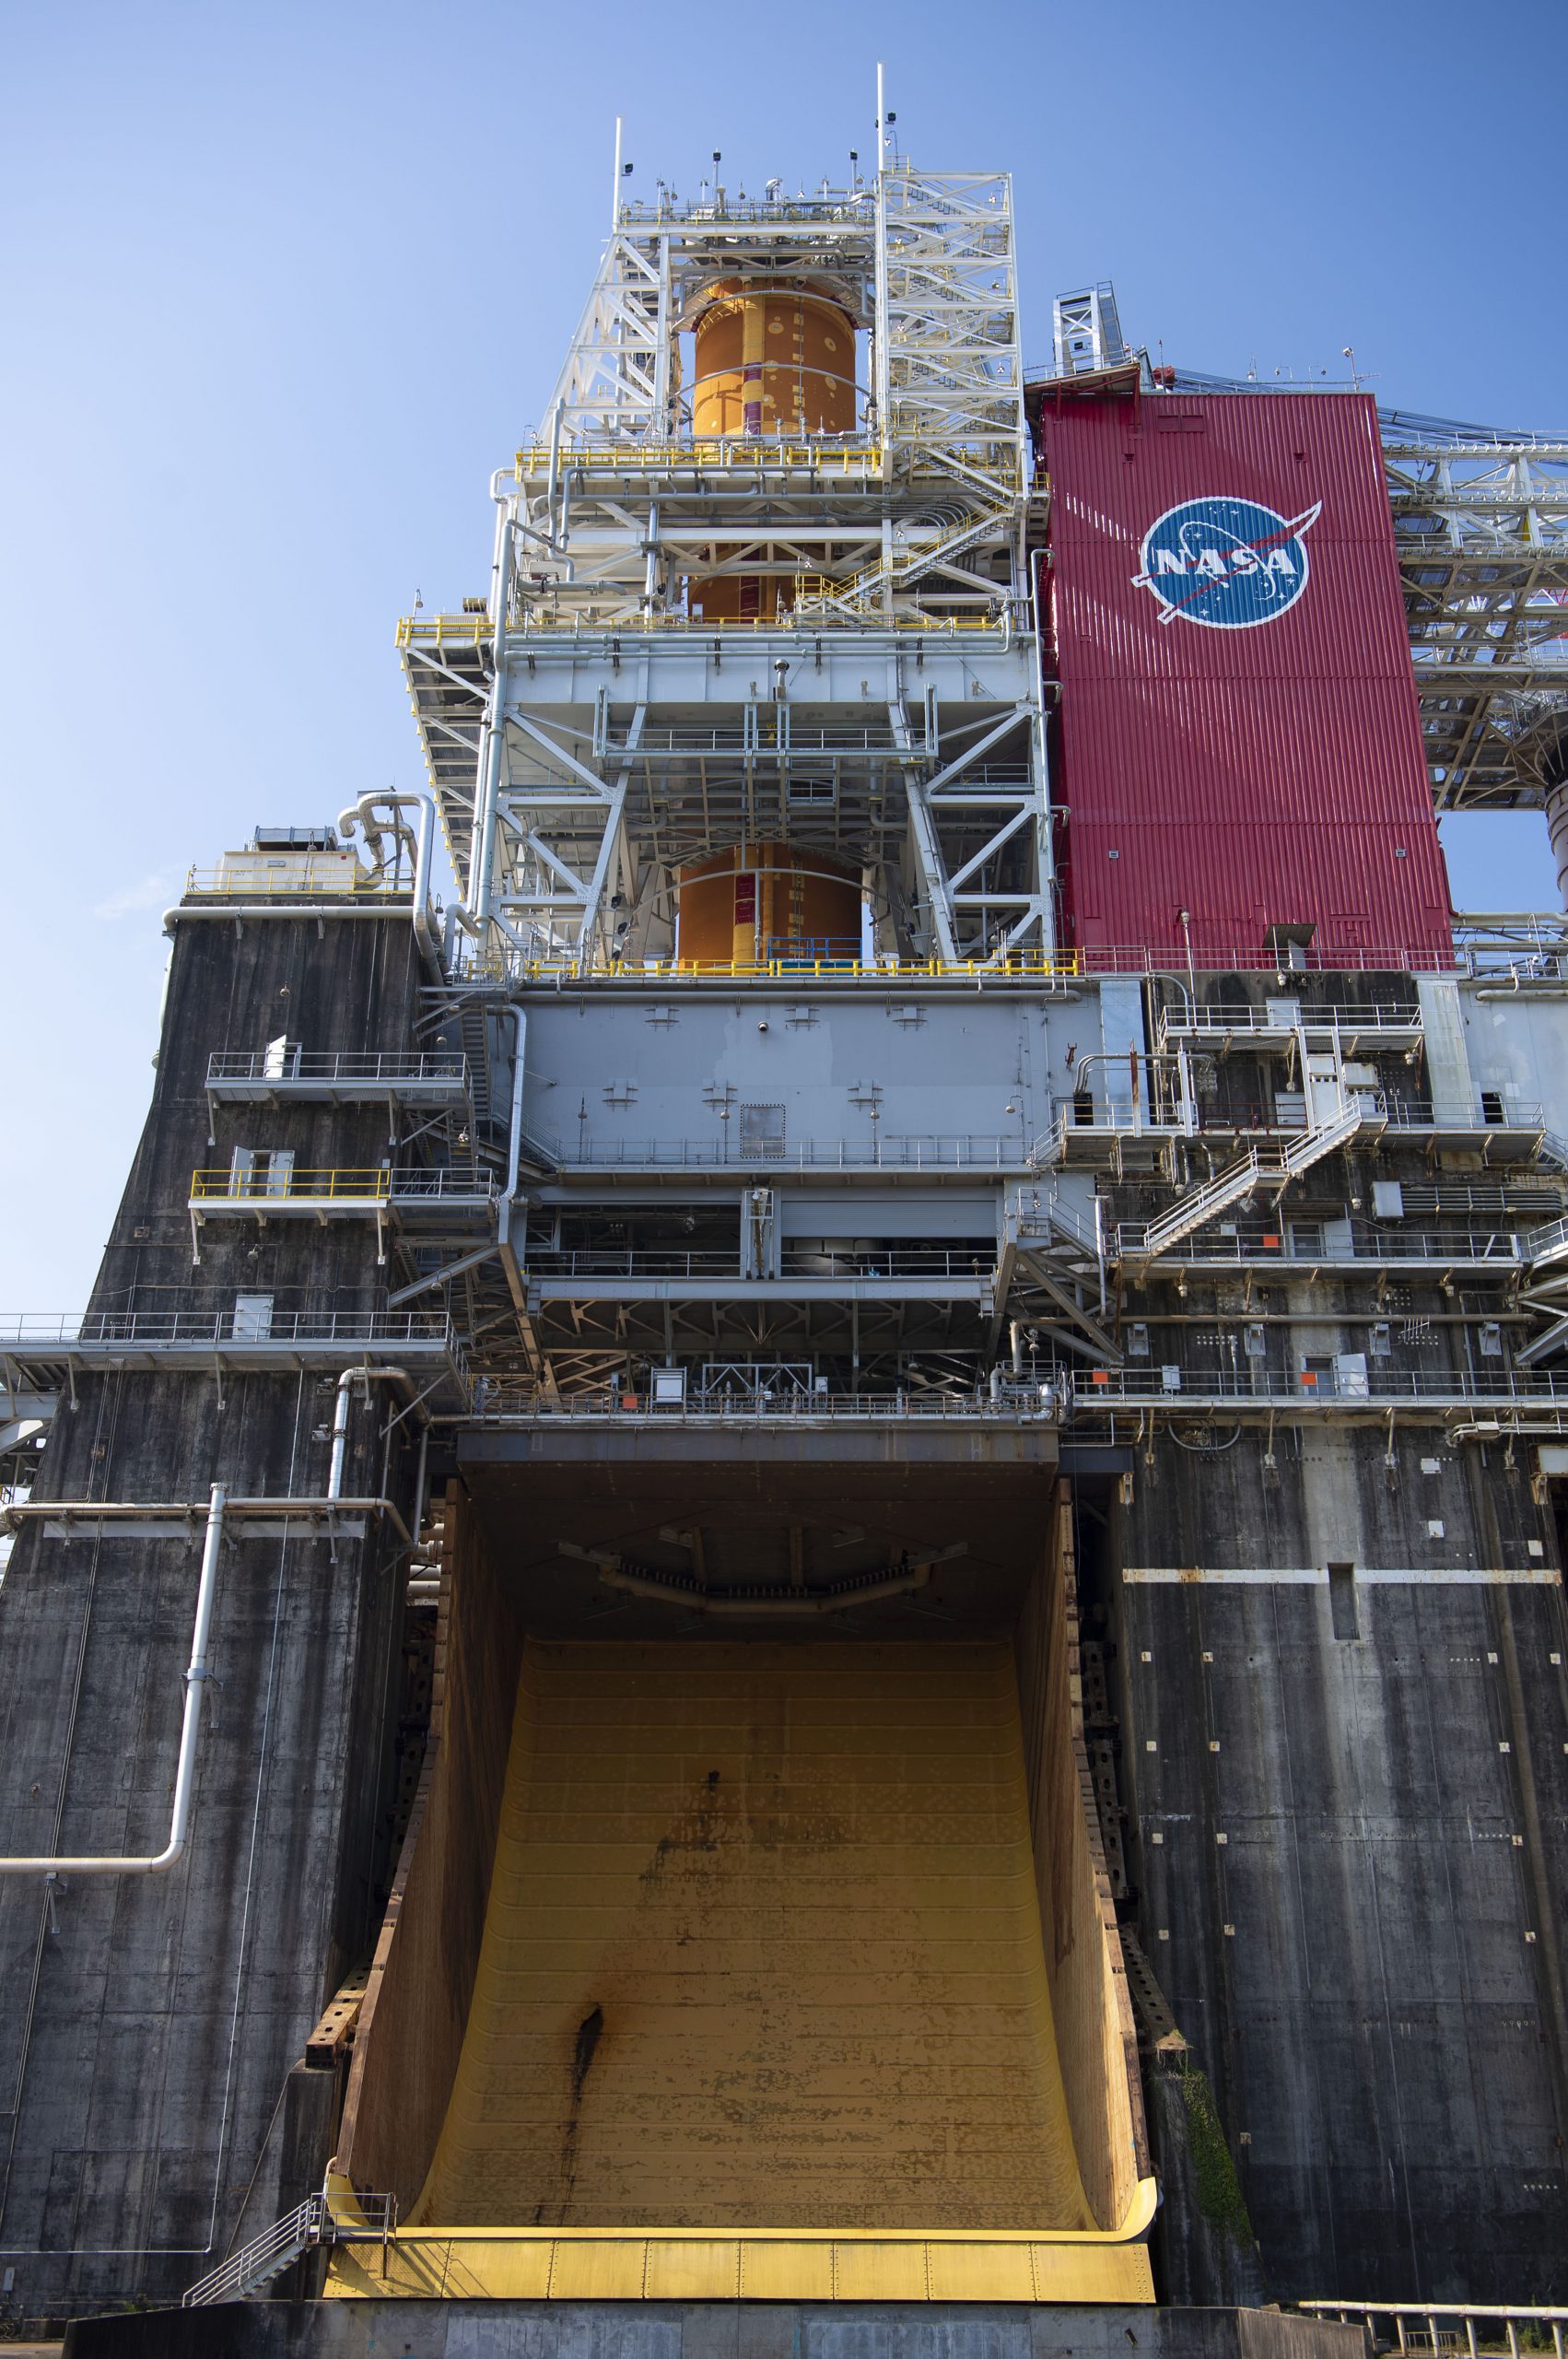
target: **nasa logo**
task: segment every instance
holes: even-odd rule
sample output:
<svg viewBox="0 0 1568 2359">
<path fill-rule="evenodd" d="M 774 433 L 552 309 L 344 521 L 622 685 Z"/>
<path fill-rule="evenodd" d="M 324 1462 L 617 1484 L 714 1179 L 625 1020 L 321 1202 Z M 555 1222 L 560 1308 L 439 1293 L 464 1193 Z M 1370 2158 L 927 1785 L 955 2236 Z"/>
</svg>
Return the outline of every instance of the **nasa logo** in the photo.
<svg viewBox="0 0 1568 2359">
<path fill-rule="evenodd" d="M 1148 529 L 1141 546 L 1140 572 L 1132 578 L 1134 586 L 1149 589 L 1159 604 L 1162 626 L 1178 618 L 1211 628 L 1246 629 L 1278 619 L 1300 598 L 1307 583 L 1309 567 L 1305 535 L 1321 513 L 1321 501 L 1293 519 L 1250 499 L 1207 496 L 1170 508 Z"/>
</svg>

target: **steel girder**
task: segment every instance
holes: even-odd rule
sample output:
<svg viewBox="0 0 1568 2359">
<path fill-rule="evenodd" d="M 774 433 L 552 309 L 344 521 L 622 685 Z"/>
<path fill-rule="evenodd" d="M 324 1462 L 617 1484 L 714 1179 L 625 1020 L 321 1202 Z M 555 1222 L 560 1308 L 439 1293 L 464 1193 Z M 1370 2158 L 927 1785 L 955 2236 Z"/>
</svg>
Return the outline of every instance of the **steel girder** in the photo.
<svg viewBox="0 0 1568 2359">
<path fill-rule="evenodd" d="M 1049 945 L 1053 937 L 1048 818 L 1033 616 L 1022 548 L 1027 467 L 1010 182 L 999 174 L 925 174 L 900 163 L 869 184 L 798 199 L 622 206 L 538 440 L 496 478 L 498 556 L 488 612 L 405 622 L 399 641 L 469 929 L 494 971 L 541 959 L 588 969 L 670 947 L 673 872 L 685 863 L 747 839 L 783 839 L 860 867 L 900 945 L 956 957 Z M 715 287 L 761 274 L 825 288 L 871 335 L 864 415 L 847 435 L 694 439 L 680 344 Z M 777 585 L 778 616 L 756 625 L 706 619 L 691 585 L 726 577 Z"/>
<path fill-rule="evenodd" d="M 1534 805 L 1568 772 L 1568 444 L 1389 440 L 1384 452 L 1429 766 L 1439 809 Z"/>
</svg>

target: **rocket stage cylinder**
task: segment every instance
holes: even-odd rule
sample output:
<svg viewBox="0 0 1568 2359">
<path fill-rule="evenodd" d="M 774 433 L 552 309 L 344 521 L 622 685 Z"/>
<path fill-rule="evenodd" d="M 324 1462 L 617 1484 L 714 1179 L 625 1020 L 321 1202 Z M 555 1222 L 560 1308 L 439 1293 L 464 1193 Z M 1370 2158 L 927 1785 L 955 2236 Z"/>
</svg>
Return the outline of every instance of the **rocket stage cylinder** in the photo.
<svg viewBox="0 0 1568 2359">
<path fill-rule="evenodd" d="M 856 426 L 856 334 L 853 320 L 835 299 L 807 286 L 733 280 L 716 283 L 696 320 L 693 427 L 696 438 L 850 434 Z M 694 598 L 707 620 L 767 621 L 778 613 L 779 578 L 769 574 L 713 575 L 693 583 Z"/>
<path fill-rule="evenodd" d="M 726 280 L 716 284 L 696 321 L 693 421 L 695 437 L 852 432 L 856 418 L 854 322 L 837 302 L 808 287 Z"/>
<path fill-rule="evenodd" d="M 733 847 L 687 866 L 680 873 L 678 962 L 683 968 L 733 962 L 743 968 L 764 964 L 771 955 L 831 957 L 838 960 L 860 956 L 861 891 L 859 874 L 828 856 L 774 840 Z"/>
</svg>

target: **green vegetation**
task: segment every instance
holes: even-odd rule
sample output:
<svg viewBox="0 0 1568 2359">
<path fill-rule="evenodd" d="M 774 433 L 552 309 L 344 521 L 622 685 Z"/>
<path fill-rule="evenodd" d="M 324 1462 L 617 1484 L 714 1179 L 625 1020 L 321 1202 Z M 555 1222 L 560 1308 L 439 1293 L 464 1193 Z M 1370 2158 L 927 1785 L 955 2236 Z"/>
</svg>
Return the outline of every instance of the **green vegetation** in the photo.
<svg viewBox="0 0 1568 2359">
<path fill-rule="evenodd" d="M 1254 2234 L 1235 2165 L 1223 2133 L 1207 2075 L 1185 2059 L 1178 2079 L 1187 2113 L 1188 2147 L 1191 2154 L 1198 2203 L 1202 2216 L 1215 2231 L 1249 2246 L 1254 2242 Z"/>
</svg>

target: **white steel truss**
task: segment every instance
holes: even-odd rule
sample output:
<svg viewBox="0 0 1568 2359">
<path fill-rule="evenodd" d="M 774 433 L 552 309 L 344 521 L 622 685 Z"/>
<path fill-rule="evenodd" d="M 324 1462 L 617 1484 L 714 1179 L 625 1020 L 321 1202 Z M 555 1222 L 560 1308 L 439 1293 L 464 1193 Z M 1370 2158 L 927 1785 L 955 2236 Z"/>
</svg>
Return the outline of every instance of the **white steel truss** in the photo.
<svg viewBox="0 0 1568 2359">
<path fill-rule="evenodd" d="M 861 871 L 882 947 L 907 955 L 989 959 L 1053 942 L 1050 838 L 1034 617 L 1024 549 L 1027 462 L 1010 181 L 1002 174 L 928 174 L 899 162 L 867 184 L 756 201 L 719 189 L 698 205 L 622 205 L 539 438 L 494 480 L 499 519 L 493 589 L 486 612 L 411 619 L 399 640 L 463 902 L 453 917 L 491 972 L 535 960 L 587 970 L 670 953 L 676 879 L 683 864 L 749 840 L 783 840 Z M 845 433 L 695 436 L 680 346 L 716 288 L 754 277 L 826 291 L 859 325 L 860 408 Z M 733 579 L 763 586 L 756 622 L 706 617 L 703 586 Z"/>
<path fill-rule="evenodd" d="M 1060 377 L 1093 373 L 1122 362 L 1128 358 L 1112 284 L 1105 281 L 1056 297 L 1053 311 L 1054 372 Z"/>
<path fill-rule="evenodd" d="M 895 459 L 943 463 L 961 481 L 975 474 L 993 497 L 1015 497 L 1022 487 L 1026 440 L 1017 311 L 1011 182 L 1007 175 L 925 174 L 910 169 L 883 172 L 878 184 L 877 391 L 883 434 Z"/>
<path fill-rule="evenodd" d="M 1393 439 L 1385 433 L 1384 456 L 1409 621 L 1429 768 L 1439 809 L 1537 804 L 1568 775 L 1568 443 Z"/>
</svg>

